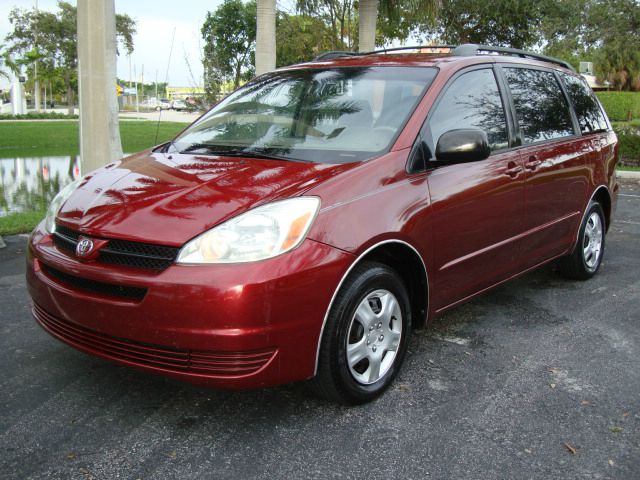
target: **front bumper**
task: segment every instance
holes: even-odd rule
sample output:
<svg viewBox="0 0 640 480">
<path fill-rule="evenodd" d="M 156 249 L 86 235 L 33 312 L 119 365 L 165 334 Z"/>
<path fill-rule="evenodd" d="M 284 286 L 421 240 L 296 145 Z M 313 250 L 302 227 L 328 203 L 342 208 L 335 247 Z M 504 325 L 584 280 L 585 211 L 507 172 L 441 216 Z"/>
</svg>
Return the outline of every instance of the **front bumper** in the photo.
<svg viewBox="0 0 640 480">
<path fill-rule="evenodd" d="M 57 249 L 51 238 L 38 227 L 30 239 L 27 257 L 27 283 L 34 305 L 34 315 L 42 327 L 57 338 L 83 351 L 121 364 L 199 384 L 220 388 L 239 389 L 263 387 L 309 378 L 314 374 L 318 342 L 325 313 L 338 282 L 353 260 L 352 255 L 324 244 L 307 239 L 296 249 L 282 256 L 254 263 L 204 266 L 173 265 L 159 273 L 140 269 L 80 261 Z M 121 296 L 119 290 L 84 288 L 90 285 L 128 286 L 145 293 L 140 297 Z"/>
</svg>

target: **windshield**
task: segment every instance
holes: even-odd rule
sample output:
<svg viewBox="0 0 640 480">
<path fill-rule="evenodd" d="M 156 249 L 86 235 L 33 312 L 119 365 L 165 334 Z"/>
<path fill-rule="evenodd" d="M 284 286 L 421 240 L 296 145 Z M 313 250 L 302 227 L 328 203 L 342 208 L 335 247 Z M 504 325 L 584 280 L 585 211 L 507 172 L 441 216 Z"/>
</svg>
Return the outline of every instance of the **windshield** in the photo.
<svg viewBox="0 0 640 480">
<path fill-rule="evenodd" d="M 274 158 L 325 163 L 343 163 L 365 160 L 383 153 L 388 149 L 436 74 L 435 68 L 413 67 L 351 67 L 345 68 L 295 70 L 276 72 L 262 76 L 234 93 L 221 102 L 173 141 L 173 148 L 183 153 L 226 155 L 268 156 Z"/>
</svg>

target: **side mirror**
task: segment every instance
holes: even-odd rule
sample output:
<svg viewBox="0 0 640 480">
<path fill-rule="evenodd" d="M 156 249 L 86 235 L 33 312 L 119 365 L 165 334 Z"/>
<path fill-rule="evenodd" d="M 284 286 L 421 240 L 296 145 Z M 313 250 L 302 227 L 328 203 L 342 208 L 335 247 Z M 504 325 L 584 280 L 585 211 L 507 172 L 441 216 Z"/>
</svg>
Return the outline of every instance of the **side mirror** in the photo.
<svg viewBox="0 0 640 480">
<path fill-rule="evenodd" d="M 471 162 L 486 159 L 490 154 L 490 149 L 486 132 L 478 129 L 456 129 L 443 133 L 438 140 L 436 148 L 436 161 L 449 164 L 458 163 Z"/>
</svg>

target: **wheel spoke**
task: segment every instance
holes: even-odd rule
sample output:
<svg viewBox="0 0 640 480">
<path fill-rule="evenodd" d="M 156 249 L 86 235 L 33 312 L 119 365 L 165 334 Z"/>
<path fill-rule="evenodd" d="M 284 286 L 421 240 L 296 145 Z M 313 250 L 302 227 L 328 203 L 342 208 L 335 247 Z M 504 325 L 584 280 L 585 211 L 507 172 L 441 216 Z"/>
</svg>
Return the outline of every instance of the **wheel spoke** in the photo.
<svg viewBox="0 0 640 480">
<path fill-rule="evenodd" d="M 348 344 L 347 349 L 347 355 L 349 366 L 353 367 L 359 363 L 363 359 L 367 357 L 369 353 L 366 343 L 366 338 L 364 337 L 356 343 L 352 344 Z"/>
<path fill-rule="evenodd" d="M 393 352 L 397 351 L 400 342 L 401 334 L 402 333 L 391 330 L 388 334 L 388 343 L 387 350 Z"/>
<path fill-rule="evenodd" d="M 365 299 L 359 306 L 356 311 L 356 318 L 363 326 L 366 330 L 376 319 L 376 315 L 373 311 L 367 299 Z"/>
<path fill-rule="evenodd" d="M 378 380 L 380 376 L 380 370 L 382 358 L 381 356 L 376 356 L 369 359 L 370 362 L 368 370 L 368 383 L 372 383 Z"/>
<path fill-rule="evenodd" d="M 388 294 L 380 297 L 382 308 L 380 314 L 384 324 L 388 324 L 391 318 L 394 314 L 397 309 L 398 305 L 396 299 L 392 295 Z"/>
</svg>

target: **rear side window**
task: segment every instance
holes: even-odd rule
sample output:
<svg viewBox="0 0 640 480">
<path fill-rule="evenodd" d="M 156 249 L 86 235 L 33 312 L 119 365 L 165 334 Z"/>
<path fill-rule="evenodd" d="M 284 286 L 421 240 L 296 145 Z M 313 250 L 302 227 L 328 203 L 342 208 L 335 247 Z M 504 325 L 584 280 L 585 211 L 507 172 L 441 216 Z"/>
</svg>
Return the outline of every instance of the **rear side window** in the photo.
<svg viewBox="0 0 640 480">
<path fill-rule="evenodd" d="M 574 131 L 569 106 L 558 82 L 555 76 L 552 72 L 519 68 L 505 68 L 504 70 L 509 87 L 511 91 L 524 144 L 528 144 L 573 135 Z"/>
<path fill-rule="evenodd" d="M 577 78 L 570 75 L 561 74 L 578 119 L 581 131 L 583 134 L 607 130 L 607 123 L 600 107 L 589 87 L 584 82 Z"/>
<path fill-rule="evenodd" d="M 456 129 L 474 128 L 483 130 L 487 133 L 491 150 L 506 148 L 508 143 L 507 123 L 505 113 L 494 74 L 492 69 L 480 69 L 463 74 L 454 80 L 442 97 L 429 121 L 429 129 L 431 133 L 431 142 L 429 146 L 433 155 L 439 137 L 445 132 Z"/>
</svg>

